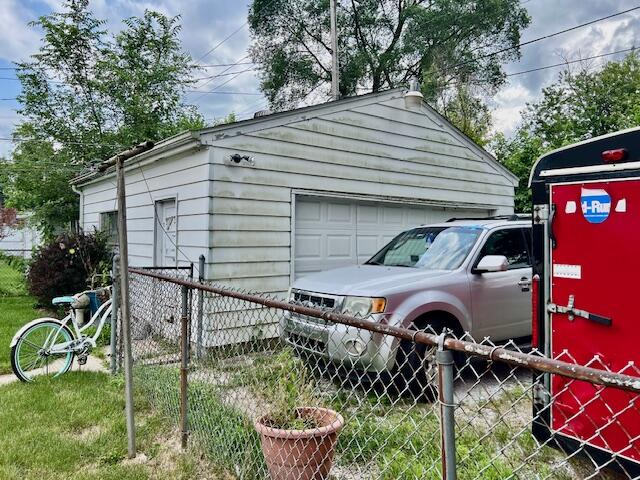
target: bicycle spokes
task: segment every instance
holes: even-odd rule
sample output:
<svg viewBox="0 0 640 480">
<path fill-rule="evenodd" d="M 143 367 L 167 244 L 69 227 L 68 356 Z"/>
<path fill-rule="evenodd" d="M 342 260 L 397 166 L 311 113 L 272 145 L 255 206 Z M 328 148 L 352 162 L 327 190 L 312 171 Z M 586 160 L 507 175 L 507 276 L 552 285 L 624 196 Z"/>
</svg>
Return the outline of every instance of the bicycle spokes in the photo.
<svg viewBox="0 0 640 480">
<path fill-rule="evenodd" d="M 73 339 L 68 330 L 56 322 L 43 322 L 30 327 L 18 340 L 14 354 L 14 361 L 19 374 L 27 381 L 32 380 L 38 376 L 50 376 L 55 377 L 65 372 L 70 368 L 73 357 L 73 353 L 70 348 L 61 348 L 61 344 L 69 343 Z"/>
</svg>

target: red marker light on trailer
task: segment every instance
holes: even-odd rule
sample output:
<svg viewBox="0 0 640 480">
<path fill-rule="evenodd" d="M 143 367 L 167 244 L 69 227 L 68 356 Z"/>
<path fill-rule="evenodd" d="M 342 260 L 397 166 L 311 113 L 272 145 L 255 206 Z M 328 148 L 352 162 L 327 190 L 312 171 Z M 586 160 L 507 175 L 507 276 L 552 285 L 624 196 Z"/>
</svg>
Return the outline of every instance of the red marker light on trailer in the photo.
<svg viewBox="0 0 640 480">
<path fill-rule="evenodd" d="M 627 149 L 623 148 L 618 149 L 614 149 L 605 151 L 602 152 L 602 160 L 606 163 L 615 163 L 623 161 L 627 159 L 628 153 Z"/>
</svg>

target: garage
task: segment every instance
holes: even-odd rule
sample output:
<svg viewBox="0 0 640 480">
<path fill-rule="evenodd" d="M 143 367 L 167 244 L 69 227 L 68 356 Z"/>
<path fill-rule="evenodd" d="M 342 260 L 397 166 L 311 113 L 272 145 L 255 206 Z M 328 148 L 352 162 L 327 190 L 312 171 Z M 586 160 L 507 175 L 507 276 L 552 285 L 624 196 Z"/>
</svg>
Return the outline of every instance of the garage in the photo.
<svg viewBox="0 0 640 480">
<path fill-rule="evenodd" d="M 141 266 L 168 266 L 198 264 L 199 255 L 204 255 L 203 277 L 228 287 L 282 296 L 297 277 L 337 267 L 362 263 L 405 228 L 455 217 L 472 217 L 513 213 L 514 189 L 518 179 L 424 102 L 415 101 L 419 94 L 401 88 L 319 104 L 180 134 L 157 143 L 153 149 L 136 157 L 126 166 L 130 264 Z M 107 228 L 110 223 L 100 221 L 115 210 L 114 171 L 95 171 L 73 180 L 80 194 L 80 224 L 84 230 Z"/>
<path fill-rule="evenodd" d="M 407 228 L 423 224 L 440 222 L 453 217 L 478 217 L 490 214 L 489 210 L 465 210 L 416 204 L 412 205 L 390 202 L 376 202 L 330 197 L 317 197 L 297 195 L 295 202 L 293 273 L 294 279 L 313 273 L 364 262 L 386 244 L 396 235 Z"/>
</svg>

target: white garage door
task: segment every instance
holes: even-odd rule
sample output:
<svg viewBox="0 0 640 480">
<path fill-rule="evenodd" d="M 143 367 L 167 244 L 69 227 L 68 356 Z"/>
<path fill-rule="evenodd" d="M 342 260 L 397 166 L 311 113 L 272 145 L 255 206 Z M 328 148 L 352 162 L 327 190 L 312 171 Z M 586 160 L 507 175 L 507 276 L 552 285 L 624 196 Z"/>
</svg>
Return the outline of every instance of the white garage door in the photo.
<svg viewBox="0 0 640 480">
<path fill-rule="evenodd" d="M 309 274 L 348 265 L 363 263 L 399 233 L 407 228 L 423 224 L 440 222 L 453 217 L 472 217 L 485 216 L 490 212 L 481 210 L 468 211 L 437 207 L 413 206 L 391 203 L 382 203 L 347 201 L 333 199 L 297 196 L 295 210 L 295 252 L 294 262 L 295 278 Z"/>
</svg>

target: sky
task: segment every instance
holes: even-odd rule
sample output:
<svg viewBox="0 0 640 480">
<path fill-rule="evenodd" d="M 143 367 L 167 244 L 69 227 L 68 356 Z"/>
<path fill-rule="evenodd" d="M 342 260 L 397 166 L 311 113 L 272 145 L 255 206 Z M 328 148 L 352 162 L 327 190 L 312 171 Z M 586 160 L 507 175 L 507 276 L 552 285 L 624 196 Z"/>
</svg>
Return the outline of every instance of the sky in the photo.
<svg viewBox="0 0 640 480">
<path fill-rule="evenodd" d="M 248 62 L 247 49 L 251 42 L 246 20 L 249 0 L 92 0 L 90 4 L 97 17 L 107 20 L 107 28 L 112 31 L 122 29 L 122 18 L 141 15 L 145 9 L 154 9 L 171 16 L 180 15 L 182 26 L 181 37 L 184 49 L 201 65 L 232 64 L 239 61 Z M 20 91 L 20 84 L 15 80 L 15 71 L 11 69 L 13 62 L 27 59 L 40 46 L 40 31 L 27 25 L 41 15 L 60 9 L 61 0 L 0 0 L 0 29 L 3 33 L 3 39 L 0 43 L 0 100 L 0 113 L 0 156 L 9 154 L 13 145 L 6 140 L 19 120 L 17 101 L 13 100 Z M 521 60 L 505 65 L 506 74 L 511 74 L 576 59 L 584 58 L 630 48 L 640 44 L 640 9 L 633 12 L 523 47 Z M 221 118 L 233 111 L 241 118 L 249 117 L 256 111 L 267 108 L 267 102 L 259 91 L 259 80 L 251 65 L 237 65 L 225 71 L 229 67 L 208 67 L 195 75 L 202 76 L 250 70 L 238 75 L 219 77 L 208 83 L 200 82 L 197 88 L 203 91 L 216 90 L 224 94 L 188 93 L 184 100 L 197 106 L 208 122 Z M 531 24 L 522 34 L 523 42 L 640 5 L 628 0 L 521 0 L 532 18 Z M 509 76 L 507 82 L 489 102 L 493 117 L 493 131 L 511 135 L 518 124 L 524 107 L 538 98 L 543 88 L 556 80 L 561 68 L 552 68 L 526 74 Z M 595 68 L 607 61 L 621 59 L 624 53 L 590 61 Z M 234 34 L 212 52 L 204 55 L 230 34 Z"/>
</svg>

